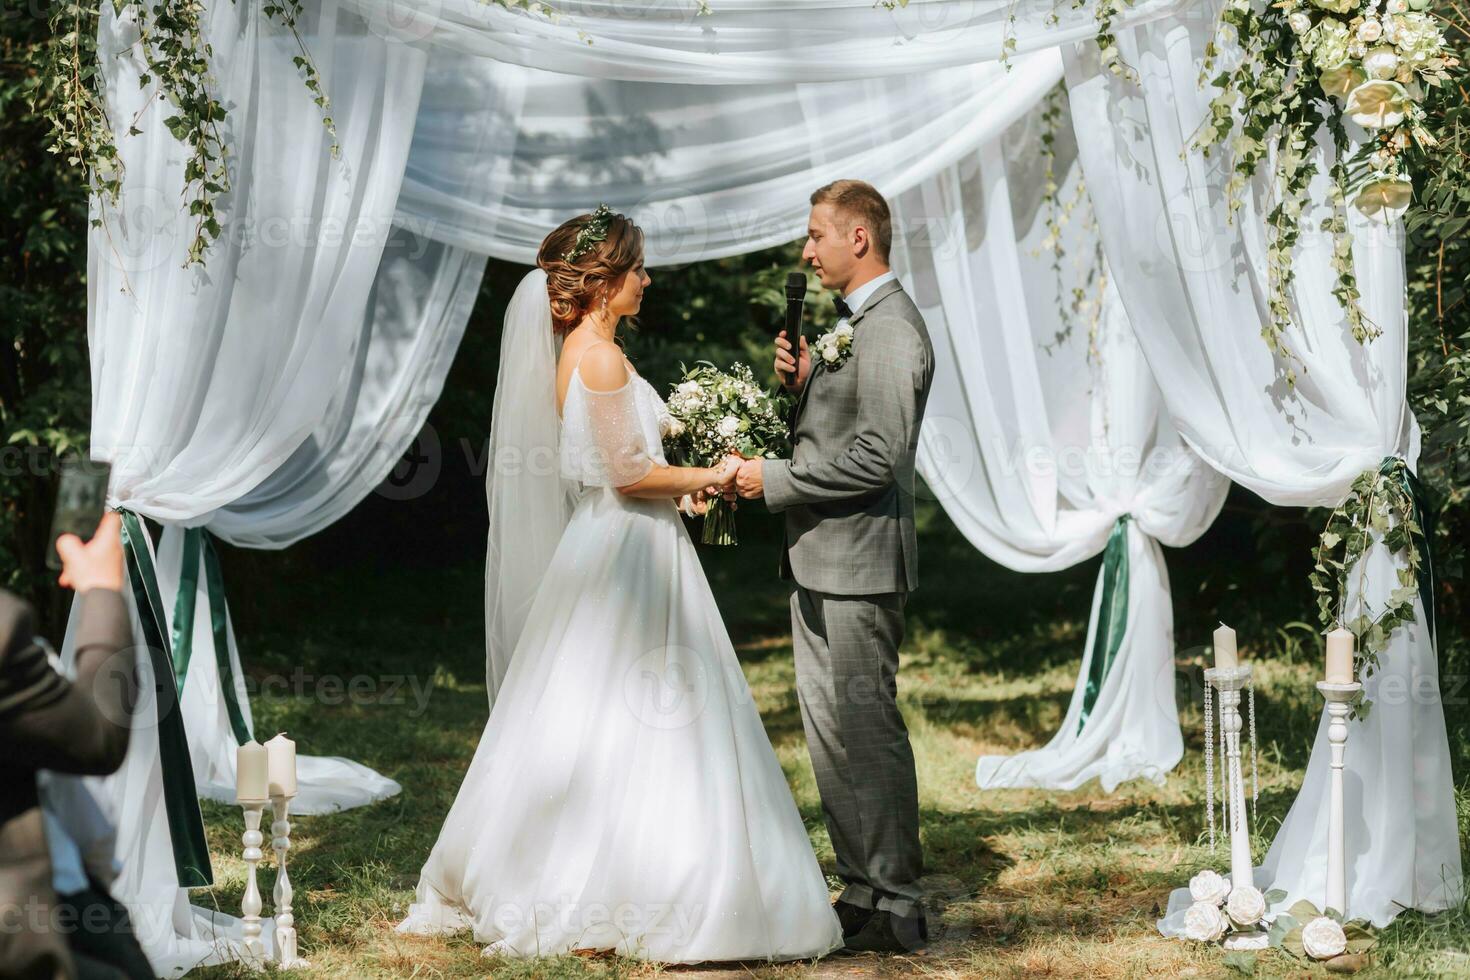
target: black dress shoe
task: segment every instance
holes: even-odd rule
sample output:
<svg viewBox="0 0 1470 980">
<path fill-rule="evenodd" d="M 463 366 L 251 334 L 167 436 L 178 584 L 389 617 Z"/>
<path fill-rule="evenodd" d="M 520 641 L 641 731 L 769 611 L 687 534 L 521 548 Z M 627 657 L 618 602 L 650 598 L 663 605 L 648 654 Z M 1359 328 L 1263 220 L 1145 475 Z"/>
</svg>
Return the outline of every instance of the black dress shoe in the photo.
<svg viewBox="0 0 1470 980">
<path fill-rule="evenodd" d="M 833 909 L 839 919 L 844 939 L 849 939 L 855 935 L 874 917 L 876 910 L 864 908 L 838 899 L 833 904 Z"/>
<path fill-rule="evenodd" d="M 858 933 L 847 939 L 846 948 L 858 952 L 901 953 L 914 952 L 927 945 L 928 936 L 927 923 L 922 916 L 899 917 L 885 910 L 878 910 Z"/>
</svg>

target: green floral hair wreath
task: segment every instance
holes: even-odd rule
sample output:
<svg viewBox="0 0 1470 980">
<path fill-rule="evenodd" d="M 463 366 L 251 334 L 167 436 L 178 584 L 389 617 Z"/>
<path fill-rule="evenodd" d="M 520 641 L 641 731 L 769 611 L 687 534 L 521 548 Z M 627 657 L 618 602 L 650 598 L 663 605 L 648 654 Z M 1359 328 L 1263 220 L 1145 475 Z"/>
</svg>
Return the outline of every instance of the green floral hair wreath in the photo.
<svg viewBox="0 0 1470 980">
<path fill-rule="evenodd" d="M 595 245 L 606 240 L 611 220 L 617 214 L 605 204 L 599 204 L 587 223 L 580 229 L 572 247 L 563 256 L 564 261 L 572 262 L 591 251 Z"/>
</svg>

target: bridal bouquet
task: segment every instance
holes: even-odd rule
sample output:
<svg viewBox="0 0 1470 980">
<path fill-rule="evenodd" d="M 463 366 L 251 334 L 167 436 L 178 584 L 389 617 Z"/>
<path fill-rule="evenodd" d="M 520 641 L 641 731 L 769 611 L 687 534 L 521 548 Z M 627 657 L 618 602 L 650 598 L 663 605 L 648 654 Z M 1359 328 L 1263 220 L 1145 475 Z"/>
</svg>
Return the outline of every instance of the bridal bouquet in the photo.
<svg viewBox="0 0 1470 980">
<path fill-rule="evenodd" d="M 725 372 L 706 362 L 699 362 L 673 388 L 667 402 L 671 418 L 663 433 L 667 454 L 689 465 L 715 466 L 730 452 L 749 458 L 779 458 L 789 451 L 790 432 L 785 417 L 785 399 L 757 384 L 750 366 L 738 362 Z M 717 498 L 709 502 L 704 519 L 702 541 L 707 544 L 732 545 L 737 543 L 733 503 Z"/>
</svg>

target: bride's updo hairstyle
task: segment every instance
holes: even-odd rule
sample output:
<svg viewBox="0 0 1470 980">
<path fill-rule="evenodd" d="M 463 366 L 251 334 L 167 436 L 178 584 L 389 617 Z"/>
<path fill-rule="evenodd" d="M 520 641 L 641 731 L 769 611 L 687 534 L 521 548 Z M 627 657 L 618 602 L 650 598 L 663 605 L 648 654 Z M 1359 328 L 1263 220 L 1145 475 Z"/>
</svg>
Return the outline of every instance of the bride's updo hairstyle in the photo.
<svg viewBox="0 0 1470 980">
<path fill-rule="evenodd" d="M 542 241 L 536 264 L 547 273 L 548 293 L 555 334 L 565 335 L 589 312 L 602 302 L 603 298 L 626 273 L 640 264 L 643 254 L 643 231 L 628 218 L 601 205 L 595 212 L 574 217 L 555 229 Z"/>
</svg>

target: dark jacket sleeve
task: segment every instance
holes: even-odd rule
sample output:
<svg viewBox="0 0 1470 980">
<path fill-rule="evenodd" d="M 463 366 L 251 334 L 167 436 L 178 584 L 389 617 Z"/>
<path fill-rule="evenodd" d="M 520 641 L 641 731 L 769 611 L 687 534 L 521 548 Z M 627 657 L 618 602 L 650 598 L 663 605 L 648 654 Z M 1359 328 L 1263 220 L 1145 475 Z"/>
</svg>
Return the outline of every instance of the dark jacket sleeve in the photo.
<svg viewBox="0 0 1470 980">
<path fill-rule="evenodd" d="M 70 773 L 104 775 L 121 766 L 128 744 L 131 714 L 136 700 L 135 664 L 131 629 L 126 605 L 118 591 L 94 588 L 80 595 L 74 681 L 55 672 L 34 634 L 34 614 L 28 605 L 8 593 L 0 592 L 0 740 L 10 755 L 6 762 Z"/>
</svg>

